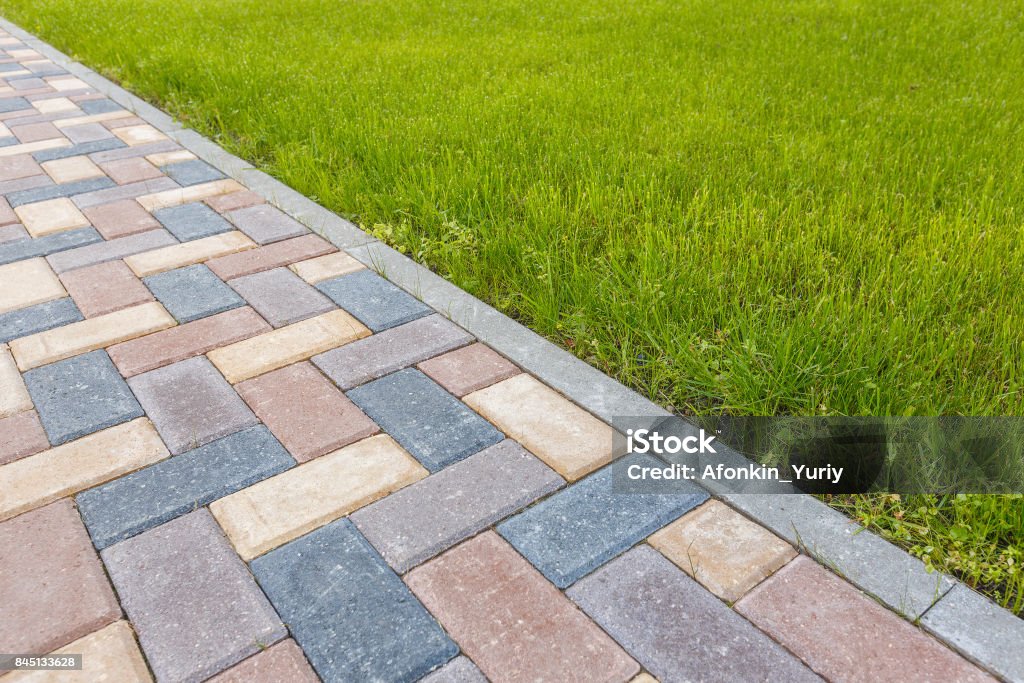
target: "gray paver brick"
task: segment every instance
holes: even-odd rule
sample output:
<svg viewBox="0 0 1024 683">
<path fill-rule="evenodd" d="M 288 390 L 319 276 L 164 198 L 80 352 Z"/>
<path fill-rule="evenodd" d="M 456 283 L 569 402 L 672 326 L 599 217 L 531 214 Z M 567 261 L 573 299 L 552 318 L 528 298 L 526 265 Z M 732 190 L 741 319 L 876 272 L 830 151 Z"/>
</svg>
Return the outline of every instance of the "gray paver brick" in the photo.
<svg viewBox="0 0 1024 683">
<path fill-rule="evenodd" d="M 179 268 L 144 278 L 143 282 L 168 311 L 180 323 L 185 323 L 232 309 L 244 305 L 243 300 L 203 264 L 196 264 L 183 268 Z"/>
<path fill-rule="evenodd" d="M 7 97 L 5 98 L 0 98 L 0 113 L 3 113 L 31 108 L 30 103 L 23 97 Z M 8 68 L 3 68 L 2 71 L 15 70 L 8 67 L 14 66 L 19 69 L 21 65 L 10 64 L 6 65 L 0 65 Z"/>
<path fill-rule="evenodd" d="M 349 398 L 406 449 L 430 471 L 434 472 L 502 440 L 504 436 L 489 423 L 416 369 L 406 369 L 361 386 L 347 393 Z"/>
<path fill-rule="evenodd" d="M 221 172 L 201 160 L 195 159 L 163 166 L 161 170 L 183 187 L 221 179 L 225 177 Z"/>
<path fill-rule="evenodd" d="M 613 467 L 607 466 L 499 525 L 497 531 L 558 587 L 566 587 L 706 500 L 708 496 L 701 488 L 691 484 L 677 487 L 678 493 L 626 493 L 613 490 Z M 649 456 L 626 456 L 643 465 L 664 465 Z"/>
<path fill-rule="evenodd" d="M 256 242 L 262 245 L 301 235 L 308 233 L 308 229 L 298 222 L 277 208 L 268 204 L 262 204 L 229 212 L 225 214 L 232 223 Z"/>
<path fill-rule="evenodd" d="M 335 309 L 334 303 L 284 266 L 229 280 L 228 284 L 239 294 L 266 320 L 275 327 L 281 327 Z"/>
<path fill-rule="evenodd" d="M 171 452 L 175 454 L 190 450 L 253 425 L 257 422 L 255 416 L 224 378 L 204 356 L 198 356 L 132 377 L 127 381 Z"/>
<path fill-rule="evenodd" d="M 661 681 L 694 680 L 753 681 L 820 681 L 819 677 L 792 655 L 702 587 L 655 550 L 645 545 L 633 549 L 567 591 L 567 595 L 622 645 L 647 669 Z"/>
<path fill-rule="evenodd" d="M 17 240 L 28 239 L 30 236 L 23 226 L 20 224 L 11 224 L 0 227 L 0 243 L 8 242 Z"/>
<path fill-rule="evenodd" d="M 159 177 L 107 188 L 74 196 L 72 200 L 78 208 L 83 209 L 120 200 L 131 199 L 147 194 L 179 188 L 177 184 L 171 178 Z"/>
<path fill-rule="evenodd" d="M 78 144 L 111 138 L 114 135 L 100 123 L 90 123 L 65 127 L 61 131 L 73 144 Z"/>
<path fill-rule="evenodd" d="M 110 161 L 135 157 L 141 157 L 160 152 L 166 152 L 181 149 L 181 146 L 173 140 L 168 139 L 142 145 L 126 146 L 103 151 L 98 151 L 90 154 L 90 159 L 98 164 Z"/>
<path fill-rule="evenodd" d="M 24 378 L 46 434 L 54 446 L 141 416 L 143 410 L 105 351 L 98 350 L 37 368 L 24 373 Z"/>
<path fill-rule="evenodd" d="M 428 612 L 347 519 L 341 519 L 254 560 L 251 565 L 254 574 L 322 679 L 327 682 L 360 680 L 401 681 L 416 680 L 456 655 L 459 650 Z"/>
<path fill-rule="evenodd" d="M 313 362 L 341 388 L 346 390 L 468 343 L 474 339 L 469 334 L 440 315 L 434 314 L 381 332 L 314 357 Z"/>
<path fill-rule="evenodd" d="M 488 683 L 487 679 L 471 660 L 464 656 L 459 656 L 422 679 L 419 683 Z"/>
<path fill-rule="evenodd" d="M 38 162 L 42 162 L 87 154 L 126 147 L 126 144 L 117 138 L 116 138 L 83 143 L 66 147 L 40 151 L 32 154 L 33 158 Z"/>
<path fill-rule="evenodd" d="M 514 441 L 506 440 L 392 494 L 352 515 L 353 522 L 396 571 L 402 573 L 565 484 L 561 477 Z"/>
<path fill-rule="evenodd" d="M 164 682 L 200 681 L 216 673 L 286 636 L 286 631 L 275 612 L 207 510 L 201 509 L 105 549 L 101 555 L 147 658 L 158 680 Z"/>
<path fill-rule="evenodd" d="M 79 106 L 85 114 L 90 115 L 113 112 L 122 110 L 122 107 L 113 101 L 107 98 L 85 100 L 78 103 Z"/>
<path fill-rule="evenodd" d="M 7 199 L 12 208 L 28 204 L 56 198 L 73 196 L 107 188 L 115 186 L 113 181 L 105 177 L 98 177 L 69 183 L 59 184 L 9 193 Z"/>
<path fill-rule="evenodd" d="M 153 229 L 140 233 L 107 241 L 103 241 L 62 251 L 47 257 L 48 262 L 55 272 L 59 273 L 78 268 L 107 262 L 176 243 L 175 238 L 164 229 Z"/>
<path fill-rule="evenodd" d="M 5 343 L 14 339 L 82 320 L 83 316 L 70 297 L 66 297 L 0 314 L 0 343 Z"/>
<path fill-rule="evenodd" d="M 0 194 L 5 196 L 12 193 L 35 188 L 44 187 L 49 187 L 55 185 L 47 175 L 34 175 L 0 182 Z"/>
<path fill-rule="evenodd" d="M 197 508 L 290 468 L 295 462 L 264 425 L 258 425 L 220 439 L 79 494 L 75 500 L 96 548 L 101 549 L 171 520 Z"/>
<path fill-rule="evenodd" d="M 82 246 L 103 241 L 99 233 L 93 227 L 88 227 L 56 233 L 33 239 L 10 242 L 0 244 L 0 265 L 24 259 L 52 254 Z"/>
<path fill-rule="evenodd" d="M 153 212 L 154 217 L 182 242 L 189 241 L 225 232 L 232 230 L 232 226 L 217 213 L 201 202 L 195 202 L 157 210 Z"/>
<path fill-rule="evenodd" d="M 357 318 L 375 333 L 417 319 L 433 312 L 430 308 L 393 284 L 369 270 L 361 270 L 354 273 L 318 283 L 316 287 L 341 307 Z"/>
</svg>

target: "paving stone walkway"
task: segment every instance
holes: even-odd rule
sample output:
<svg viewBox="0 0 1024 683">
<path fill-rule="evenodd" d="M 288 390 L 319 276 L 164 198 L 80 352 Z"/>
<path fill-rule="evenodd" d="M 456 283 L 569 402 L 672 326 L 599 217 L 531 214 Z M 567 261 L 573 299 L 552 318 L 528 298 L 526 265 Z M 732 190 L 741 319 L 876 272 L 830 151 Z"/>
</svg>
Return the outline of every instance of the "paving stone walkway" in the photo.
<svg viewBox="0 0 1024 683">
<path fill-rule="evenodd" d="M 681 495 L 614 495 L 610 488 L 611 428 L 410 295 L 6 32 L 0 32 L 0 628 L 0 653 L 80 653 L 84 672 L 10 672 L 2 681 L 412 681 L 989 680 L 991 676 L 772 533 L 698 488 Z"/>
</svg>

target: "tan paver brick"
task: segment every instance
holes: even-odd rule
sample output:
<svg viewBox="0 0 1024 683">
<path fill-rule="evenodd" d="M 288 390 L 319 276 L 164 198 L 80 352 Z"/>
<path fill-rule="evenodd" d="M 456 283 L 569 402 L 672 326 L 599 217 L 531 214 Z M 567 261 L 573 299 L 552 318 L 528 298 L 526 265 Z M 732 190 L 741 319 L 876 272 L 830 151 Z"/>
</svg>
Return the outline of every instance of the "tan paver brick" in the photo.
<svg viewBox="0 0 1024 683">
<path fill-rule="evenodd" d="M 508 436 L 518 441 L 568 480 L 575 480 L 611 461 L 613 429 L 572 403 L 528 374 L 520 374 L 489 387 L 472 393 L 464 397 L 465 402 L 501 429 Z"/>
<path fill-rule="evenodd" d="M 43 430 L 37 414 L 34 410 L 27 410 L 7 417 L 0 418 L 0 465 L 37 453 L 49 448 L 50 444 Z"/>
<path fill-rule="evenodd" d="M 58 278 L 44 258 L 33 258 L 0 266 L 0 314 L 52 300 L 64 297 L 67 293 Z"/>
<path fill-rule="evenodd" d="M 37 100 L 32 104 L 40 114 L 49 114 L 78 109 L 78 105 L 66 97 L 55 97 L 46 99 Z"/>
<path fill-rule="evenodd" d="M 152 126 L 148 125 L 133 126 L 118 128 L 112 131 L 119 138 L 129 146 L 133 146 L 162 141 L 168 139 L 165 135 Z"/>
<path fill-rule="evenodd" d="M 117 260 L 64 272 L 61 276 L 61 280 L 84 316 L 90 318 L 154 300 L 150 291 L 131 271 L 122 261 Z"/>
<path fill-rule="evenodd" d="M 148 155 L 144 158 L 155 166 L 158 167 L 177 162 L 192 160 L 198 158 L 191 152 L 185 149 L 166 152 L 161 152 Z"/>
<path fill-rule="evenodd" d="M 624 650 L 578 609 L 507 543 L 492 531 L 487 531 L 456 547 L 406 575 L 407 584 L 463 650 L 492 681 L 629 681 L 641 668 Z"/>
<path fill-rule="evenodd" d="M 55 656 L 81 654 L 83 662 L 81 671 L 25 670 L 10 674 L 3 679 L 4 683 L 83 683 L 87 682 L 118 683 L 150 683 L 152 679 L 129 622 L 120 620 L 79 639 L 51 653 Z"/>
<path fill-rule="evenodd" d="M 45 150 L 71 146 L 71 142 L 67 138 L 62 137 L 35 142 L 12 145 L 5 147 L 0 147 L 0 157 L 6 157 L 32 153 Z"/>
<path fill-rule="evenodd" d="M 351 273 L 364 268 L 363 264 L 346 253 L 338 252 L 302 261 L 291 265 L 290 268 L 305 281 L 310 284 L 315 284 L 325 280 Z"/>
<path fill-rule="evenodd" d="M 80 90 L 89 89 L 88 84 L 78 78 L 66 76 L 45 79 L 51 87 L 58 91 Z"/>
<path fill-rule="evenodd" d="M 482 343 L 476 343 L 427 360 L 419 364 L 418 368 L 429 376 L 454 395 L 460 397 L 520 373 L 518 367 Z"/>
<path fill-rule="evenodd" d="M 54 125 L 59 129 L 76 126 L 103 122 L 116 119 L 125 118 L 133 116 L 132 112 L 125 110 L 114 110 L 116 111 L 105 112 L 89 115 L 64 118 L 54 121 Z"/>
<path fill-rule="evenodd" d="M 110 480 L 165 458 L 170 454 L 150 421 L 143 417 L 84 437 L 25 458 L 0 466 L 0 520 L 6 519 Z"/>
<path fill-rule="evenodd" d="M 150 302 L 17 339 L 10 343 L 11 352 L 22 371 L 98 349 L 174 326 L 176 322 L 159 302 Z"/>
<path fill-rule="evenodd" d="M 160 223 L 134 200 L 126 199 L 97 205 L 83 209 L 84 215 L 104 238 L 109 240 L 132 235 L 160 227 Z"/>
<path fill-rule="evenodd" d="M 20 179 L 43 174 L 43 171 L 41 167 L 30 154 L 21 154 L 0 159 L 0 181 L 7 181 Z"/>
<path fill-rule="evenodd" d="M 242 252 L 214 259 L 207 262 L 207 266 L 224 281 L 290 264 L 298 260 L 335 251 L 335 247 L 318 235 L 305 235 Z"/>
<path fill-rule="evenodd" d="M 70 199 L 62 197 L 55 199 L 23 205 L 15 208 L 14 210 L 20 221 L 33 237 L 38 237 L 62 231 L 88 226 L 89 222 Z"/>
<path fill-rule="evenodd" d="M 719 501 L 711 500 L 650 537 L 649 543 L 678 566 L 723 600 L 734 602 L 797 555 L 795 549 L 763 527 L 747 519 Z"/>
<path fill-rule="evenodd" d="M 320 679 L 316 675 L 306 659 L 302 650 L 291 638 L 276 644 L 258 654 L 243 661 L 224 672 L 210 679 L 207 683 L 319 683 Z"/>
<path fill-rule="evenodd" d="M 168 190 L 138 197 L 137 200 L 141 206 L 149 211 L 153 211 L 190 202 L 197 201 L 224 194 L 241 191 L 246 189 L 234 180 L 223 179 L 178 189 Z"/>
<path fill-rule="evenodd" d="M 60 184 L 104 176 L 104 172 L 86 156 L 77 156 L 44 162 L 40 166 L 49 175 L 54 182 Z"/>
<path fill-rule="evenodd" d="M 225 213 L 234 210 L 264 203 L 266 201 L 263 196 L 248 190 L 233 192 L 208 198 L 204 200 L 211 208 L 220 213 Z"/>
<path fill-rule="evenodd" d="M 345 311 L 336 310 L 283 327 L 209 352 L 208 357 L 229 381 L 234 384 L 256 376 L 300 361 L 307 360 L 314 355 L 370 335 L 370 331 Z"/>
<path fill-rule="evenodd" d="M 32 408 L 33 404 L 15 361 L 6 344 L 0 344 L 0 419 Z"/>
<path fill-rule="evenodd" d="M 256 484 L 212 503 L 210 509 L 242 557 L 247 561 L 426 476 L 428 472 L 388 435 L 377 435 L 306 463 Z"/>
<path fill-rule="evenodd" d="M 163 175 L 157 168 L 143 158 L 133 157 L 125 159 L 121 159 L 105 162 L 101 166 L 108 176 L 119 185 L 157 178 Z"/>
<path fill-rule="evenodd" d="M 218 257 L 257 247 L 256 243 L 239 231 L 231 231 L 130 256 L 124 261 L 140 278 L 170 270 L 200 263 Z"/>
</svg>

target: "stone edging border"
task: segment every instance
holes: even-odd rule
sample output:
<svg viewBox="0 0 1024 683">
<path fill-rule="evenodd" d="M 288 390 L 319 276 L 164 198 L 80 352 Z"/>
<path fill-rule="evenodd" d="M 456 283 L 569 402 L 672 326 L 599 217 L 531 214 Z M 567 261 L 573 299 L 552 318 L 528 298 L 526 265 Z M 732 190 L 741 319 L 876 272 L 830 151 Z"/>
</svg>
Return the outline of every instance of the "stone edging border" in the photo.
<svg viewBox="0 0 1024 683">
<path fill-rule="evenodd" d="M 211 165 L 240 182 L 359 261 L 378 272 L 607 423 L 621 415 L 670 416 L 669 412 L 361 230 L 361 229 L 174 120 L 170 116 L 0 16 L 0 26 L 112 100 L 130 110 Z M 918 624 L 970 660 L 1006 680 L 1024 682 L 1024 621 L 947 574 L 927 572 L 922 562 L 813 497 L 806 495 L 727 494 L 715 496 L 796 546 L 886 606 Z"/>
</svg>

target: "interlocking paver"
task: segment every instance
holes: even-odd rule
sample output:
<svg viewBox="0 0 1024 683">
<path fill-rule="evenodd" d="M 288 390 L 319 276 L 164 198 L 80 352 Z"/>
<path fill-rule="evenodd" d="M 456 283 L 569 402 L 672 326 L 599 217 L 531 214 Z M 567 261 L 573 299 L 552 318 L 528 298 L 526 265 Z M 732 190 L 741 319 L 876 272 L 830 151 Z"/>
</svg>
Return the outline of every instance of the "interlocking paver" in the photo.
<svg viewBox="0 0 1024 683">
<path fill-rule="evenodd" d="M 0 112 L 8 112 L 31 108 L 30 103 L 22 97 L 7 97 L 5 98 L 0 98 Z M 5 65 L 9 66 L 17 68 L 16 65 Z"/>
<path fill-rule="evenodd" d="M 339 251 L 338 252 L 308 259 L 291 265 L 290 268 L 307 282 L 314 285 L 325 280 L 331 279 L 352 273 L 365 268 L 361 263 L 346 253 Z"/>
<path fill-rule="evenodd" d="M 140 233 L 65 250 L 47 257 L 47 260 L 56 272 L 61 273 L 74 269 L 111 261 L 171 245 L 176 244 L 176 240 L 166 230 L 156 229 Z"/>
<path fill-rule="evenodd" d="M 161 170 L 183 187 L 225 178 L 224 174 L 203 161 L 197 159 L 164 165 Z"/>
<path fill-rule="evenodd" d="M 375 332 L 379 332 L 430 314 L 432 310 L 424 304 L 385 279 L 367 269 L 363 269 L 344 276 L 319 282 L 316 287 L 341 307 L 349 312 Z"/>
<path fill-rule="evenodd" d="M 82 320 L 82 316 L 72 300 L 68 297 L 63 298 L 0 314 L 0 343 L 11 341 Z"/>
<path fill-rule="evenodd" d="M 305 462 L 376 433 L 380 429 L 327 379 L 308 363 L 303 362 L 282 368 L 238 384 L 234 387 L 250 407 L 299 462 Z"/>
<path fill-rule="evenodd" d="M 125 146 L 123 142 L 113 138 L 74 145 L 63 138 L 25 145 L 20 145 L 24 152 L 31 153 L 35 161 L 42 162 L 70 157 L 91 154 L 102 151 L 120 148 Z"/>
<path fill-rule="evenodd" d="M 221 671 L 285 637 L 286 632 L 276 613 L 204 508 L 103 550 L 101 555 L 129 618 L 137 631 L 142 648 L 159 681 L 198 681 Z"/>
<path fill-rule="evenodd" d="M 566 587 L 706 500 L 708 495 L 694 484 L 681 485 L 675 493 L 624 493 L 613 490 L 613 469 L 609 466 L 568 487 L 499 525 L 498 531 L 558 587 Z M 656 467 L 660 462 L 651 457 L 633 455 L 634 464 Z"/>
<path fill-rule="evenodd" d="M 257 246 L 241 232 L 233 231 L 134 255 L 125 258 L 126 264 L 140 277 L 158 274 L 165 271 L 200 263 L 213 258 L 249 249 Z"/>
<path fill-rule="evenodd" d="M 102 238 L 96 230 L 90 227 L 51 234 L 41 238 L 22 240 L 0 244 L 0 265 L 28 258 L 53 254 L 85 245 L 101 242 Z"/>
<path fill-rule="evenodd" d="M 73 111 L 80 111 L 79 106 L 66 97 L 54 97 L 46 99 L 33 101 L 33 106 L 42 114 Z"/>
<path fill-rule="evenodd" d="M 344 311 L 332 311 L 315 317 L 210 351 L 208 357 L 231 383 L 236 383 L 299 361 L 306 360 L 315 355 L 369 335 L 370 331 Z"/>
<path fill-rule="evenodd" d="M 65 138 L 61 137 L 53 139 L 13 145 L 0 148 L 0 157 L 24 154 L 31 154 L 36 161 L 42 161 L 76 155 L 72 148 L 71 143 Z"/>
<path fill-rule="evenodd" d="M 0 418 L 7 417 L 31 409 L 33 406 L 22 377 L 12 356 L 6 344 L 0 343 Z"/>
<path fill-rule="evenodd" d="M 70 655 L 82 655 L 82 670 L 22 670 L 8 675 L 3 683 L 80 683 L 84 680 L 112 683 L 149 683 L 153 679 L 135 640 L 134 633 L 127 621 L 120 620 L 91 633 L 53 652 L 53 656 Z"/>
<path fill-rule="evenodd" d="M 178 189 L 164 191 L 138 197 L 137 201 L 145 208 L 150 211 L 205 199 L 219 195 L 246 190 L 243 186 L 233 180 L 225 179 Z"/>
<path fill-rule="evenodd" d="M 205 357 L 198 356 L 132 377 L 127 382 L 173 454 L 177 454 L 200 446 L 255 424 L 256 417 L 237 394 Z"/>
<path fill-rule="evenodd" d="M 273 326 L 280 327 L 333 310 L 337 307 L 326 297 L 299 278 L 287 268 L 281 267 L 233 279 L 228 284 L 254 309 Z"/>
<path fill-rule="evenodd" d="M 419 683 L 488 683 L 487 679 L 471 660 L 464 656 L 459 656 L 425 677 Z"/>
<path fill-rule="evenodd" d="M 320 679 L 316 675 L 299 646 L 291 639 L 286 639 L 247 659 L 209 680 L 208 683 L 319 683 Z"/>
<path fill-rule="evenodd" d="M 243 307 L 178 326 L 137 339 L 109 347 L 108 352 L 116 366 L 126 378 L 198 355 L 273 329 L 249 307 Z"/>
<path fill-rule="evenodd" d="M 63 500 L 0 523 L 0 546 L 6 550 L 0 556 L 0 593 L 3 597 L 3 617 L 0 621 L 0 649 L 5 653 L 45 654 L 118 619 L 120 608 L 71 501 Z"/>
<path fill-rule="evenodd" d="M 0 181 L 7 181 L 34 176 L 38 176 L 44 173 L 40 165 L 29 155 L 23 155 L 11 156 L 4 158 L 0 158 Z"/>
<path fill-rule="evenodd" d="M 203 263 L 168 271 L 144 278 L 145 285 L 179 323 L 185 323 L 242 306 L 246 303 L 226 284 L 215 275 Z"/>
<path fill-rule="evenodd" d="M 557 474 L 513 441 L 506 440 L 436 473 L 354 513 L 351 519 L 395 570 L 402 573 L 560 487 L 564 482 Z"/>
<path fill-rule="evenodd" d="M 119 185 L 123 185 L 160 177 L 162 174 L 160 170 L 144 158 L 136 157 L 114 160 L 103 163 L 101 167 L 106 174 Z"/>
<path fill-rule="evenodd" d="M 0 417 L 0 465 L 25 457 L 49 448 L 50 444 L 43 430 L 37 414 L 34 410 L 26 410 L 6 417 Z"/>
<path fill-rule="evenodd" d="M 519 373 L 518 367 L 484 344 L 476 343 L 464 348 L 449 352 L 418 364 L 418 368 L 454 395 L 460 397 L 496 383 Z"/>
<path fill-rule="evenodd" d="M 55 183 L 68 183 L 100 177 L 104 175 L 102 170 L 86 157 L 71 157 L 65 159 L 50 161 L 42 164 L 42 169 L 52 178 Z"/>
<path fill-rule="evenodd" d="M 30 236 L 24 228 L 24 227 L 17 223 L 0 226 L 0 243 L 8 242 L 18 240 L 26 240 L 30 238 Z"/>
<path fill-rule="evenodd" d="M 109 99 L 104 97 L 87 100 L 80 100 L 77 105 L 87 114 L 96 114 L 119 111 L 122 110 L 121 106 Z"/>
<path fill-rule="evenodd" d="M 313 362 L 319 367 L 343 390 L 349 389 L 472 341 L 472 336 L 440 315 L 435 314 L 382 332 L 314 357 Z"/>
<path fill-rule="evenodd" d="M 46 122 L 24 125 L 14 125 L 10 126 L 11 132 L 18 138 L 21 143 L 29 143 L 43 140 L 47 140 L 60 137 L 61 133 L 52 123 Z"/>
<path fill-rule="evenodd" d="M 254 192 L 242 189 L 243 190 L 206 198 L 204 201 L 212 208 L 220 213 L 224 213 L 238 209 L 265 203 L 266 201 L 262 196 Z"/>
<path fill-rule="evenodd" d="M 10 343 L 10 349 L 22 371 L 88 352 L 170 327 L 175 324 L 174 320 L 158 302 L 149 302 L 60 327 L 16 339 Z"/>
<path fill-rule="evenodd" d="M 625 651 L 579 611 L 506 543 L 492 532 L 485 532 L 411 572 L 405 579 L 413 592 L 438 619 L 461 647 L 492 681 L 563 680 L 611 681 L 626 682 L 639 671 L 639 667 Z"/>
<path fill-rule="evenodd" d="M 102 163 L 119 159 L 138 157 L 145 157 L 157 153 L 179 150 L 180 146 L 172 140 L 168 140 L 129 147 L 117 138 L 103 142 L 110 145 L 106 148 L 91 152 L 90 157 L 95 163 Z"/>
<path fill-rule="evenodd" d="M 69 198 L 63 197 L 17 206 L 14 210 L 20 221 L 33 237 L 39 237 L 53 233 L 88 226 L 89 222 Z"/>
<path fill-rule="evenodd" d="M 111 132 L 105 127 L 99 123 L 85 123 L 78 125 L 66 126 L 61 128 L 61 132 L 65 136 L 73 143 L 78 144 L 112 138 Z"/>
<path fill-rule="evenodd" d="M 502 440 L 503 434 L 416 369 L 405 369 L 351 390 L 347 395 L 371 418 L 400 443 L 430 471 L 434 472 Z"/>
<path fill-rule="evenodd" d="M 173 151 L 159 152 L 152 154 L 146 155 L 145 159 L 155 166 L 159 167 L 178 162 L 196 159 L 196 156 L 190 151 L 183 149 L 177 149 Z"/>
<path fill-rule="evenodd" d="M 650 544 L 716 595 L 728 602 L 734 602 L 796 555 L 794 548 L 763 527 L 749 520 L 722 503 L 713 499 L 651 536 Z"/>
<path fill-rule="evenodd" d="M 210 509 L 243 559 L 251 559 L 426 476 L 427 472 L 387 435 L 377 435 L 303 464 L 212 503 Z"/>
<path fill-rule="evenodd" d="M 299 260 L 335 251 L 335 247 L 317 235 L 305 235 L 243 252 L 213 259 L 207 262 L 207 266 L 222 279 L 227 280 L 287 265 Z"/>
<path fill-rule="evenodd" d="M 835 681 L 889 680 L 922 681 L 989 681 L 993 679 L 911 624 L 874 601 L 806 556 L 799 556 L 736 603 L 736 610 L 799 657 L 825 678 Z"/>
<path fill-rule="evenodd" d="M 145 144 L 164 140 L 167 137 L 152 126 L 145 124 L 146 125 L 132 126 L 124 128 L 116 129 L 115 134 L 124 142 L 130 146 Z"/>
<path fill-rule="evenodd" d="M 52 187 L 54 184 L 48 176 L 44 175 L 39 175 L 8 181 L 0 182 L 0 193 L 5 196 L 4 203 L 10 206 L 10 204 L 6 198 L 6 195 L 28 189 L 47 187 Z"/>
<path fill-rule="evenodd" d="M 153 212 L 154 217 L 182 242 L 189 241 L 231 231 L 233 227 L 218 214 L 201 202 L 194 202 L 157 210 Z"/>
<path fill-rule="evenodd" d="M 160 227 L 160 223 L 147 211 L 136 202 L 130 199 L 126 199 L 89 207 L 82 210 L 85 216 L 104 238 L 110 240 L 143 232 Z"/>
<path fill-rule="evenodd" d="M 613 429 L 526 373 L 515 376 L 464 397 L 465 402 L 550 465 L 565 478 L 574 480 L 611 461 Z"/>
<path fill-rule="evenodd" d="M 167 190 L 177 187 L 176 183 L 169 178 L 162 176 L 157 178 L 120 185 L 116 185 L 112 183 L 108 187 L 72 196 L 72 201 L 81 209 L 122 200 L 133 199 L 145 194 Z"/>
<path fill-rule="evenodd" d="M 0 520 L 7 518 L 46 504 L 57 499 L 100 484 L 167 457 L 168 451 L 148 420 L 141 418 L 0 466 Z"/>
<path fill-rule="evenodd" d="M 153 300 L 152 294 L 121 260 L 117 260 L 77 269 L 61 274 L 61 280 L 83 315 L 88 318 L 94 317 Z"/>
<path fill-rule="evenodd" d="M 41 258 L 36 258 L 0 266 L 0 314 L 42 303 L 67 296 L 65 289 L 45 260 Z"/>
<path fill-rule="evenodd" d="M 340 520 L 255 560 L 251 565 L 254 574 L 323 680 L 328 682 L 362 680 L 391 681 L 414 681 L 454 657 L 459 651 L 434 619 L 347 520 Z"/>
<path fill-rule="evenodd" d="M 24 379 L 45 431 L 51 443 L 57 445 L 142 416 L 142 409 L 104 350 L 97 350 L 25 372 Z"/>
<path fill-rule="evenodd" d="M 264 425 L 257 425 L 142 469 L 96 488 L 78 494 L 76 502 L 96 547 L 102 549 L 178 517 L 197 508 L 292 467 L 296 463 Z"/>
<path fill-rule="evenodd" d="M 64 198 L 71 199 L 73 205 L 79 206 L 74 198 L 106 189 L 115 185 L 107 177 L 95 177 L 89 179 L 60 184 L 54 184 L 7 193 L 6 198 L 12 207 L 19 207 L 24 205 L 39 204 L 53 199 Z"/>
<path fill-rule="evenodd" d="M 755 681 L 816 681 L 821 680 L 796 658 L 725 605 L 649 546 L 638 546 L 567 591 L 568 596 L 620 643 L 647 669 L 662 681 L 690 680 Z"/>
<path fill-rule="evenodd" d="M 307 228 L 280 210 L 268 204 L 260 204 L 227 212 L 225 216 L 242 231 L 249 235 L 253 240 L 262 245 L 304 235 L 309 232 Z"/>
</svg>

